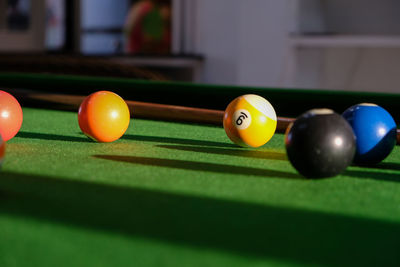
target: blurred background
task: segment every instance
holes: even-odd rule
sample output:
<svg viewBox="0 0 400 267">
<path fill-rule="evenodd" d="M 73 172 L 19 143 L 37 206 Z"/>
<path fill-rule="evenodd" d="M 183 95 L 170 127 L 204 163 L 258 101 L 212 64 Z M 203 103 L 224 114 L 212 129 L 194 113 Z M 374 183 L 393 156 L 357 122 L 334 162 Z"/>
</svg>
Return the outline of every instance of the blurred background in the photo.
<svg viewBox="0 0 400 267">
<path fill-rule="evenodd" d="M 103 75 L 160 80 L 173 80 L 212 84 L 251 86 L 398 93 L 400 82 L 400 1 L 393 0 L 187 0 L 0 0 L 0 71 L 27 71 Z"/>
</svg>

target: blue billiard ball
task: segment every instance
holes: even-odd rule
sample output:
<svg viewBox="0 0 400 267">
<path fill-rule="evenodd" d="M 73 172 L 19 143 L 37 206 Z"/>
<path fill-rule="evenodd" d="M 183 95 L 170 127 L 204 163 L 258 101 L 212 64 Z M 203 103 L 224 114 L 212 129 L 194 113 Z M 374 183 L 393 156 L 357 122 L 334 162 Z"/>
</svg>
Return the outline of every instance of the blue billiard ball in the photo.
<svg viewBox="0 0 400 267">
<path fill-rule="evenodd" d="M 377 164 L 386 158 L 392 151 L 396 143 L 396 123 L 390 114 L 383 108 L 374 104 L 364 103 L 355 105 L 349 108 L 342 114 L 352 127 L 356 138 L 356 153 L 353 162 L 362 165 L 366 165 Z"/>
</svg>

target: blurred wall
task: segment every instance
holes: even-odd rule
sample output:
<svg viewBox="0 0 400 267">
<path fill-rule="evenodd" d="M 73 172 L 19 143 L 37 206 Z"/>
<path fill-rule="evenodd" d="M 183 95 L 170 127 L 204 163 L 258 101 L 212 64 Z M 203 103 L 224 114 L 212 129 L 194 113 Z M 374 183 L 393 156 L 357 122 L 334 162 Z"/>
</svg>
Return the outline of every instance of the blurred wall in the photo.
<svg viewBox="0 0 400 267">
<path fill-rule="evenodd" d="M 194 52 L 205 55 L 206 60 L 204 68 L 203 81 L 207 83 L 228 84 L 233 84 L 253 86 L 278 85 L 282 78 L 285 59 L 288 22 L 287 0 L 250 0 L 246 1 L 240 0 L 201 0 L 196 2 L 195 17 L 195 37 Z"/>
<path fill-rule="evenodd" d="M 203 54 L 206 58 L 202 80 L 206 83 L 229 84 L 252 86 L 285 87 L 345 90 L 358 91 L 375 91 L 400 93 L 400 29 L 400 3 L 396 0 L 328 0 L 213 0 L 186 0 L 196 2 L 194 28 L 195 33 L 193 49 L 195 53 Z M 293 45 L 292 37 L 297 34 L 306 38 L 314 36 L 326 37 L 333 42 L 337 41 L 336 34 L 350 36 L 359 44 L 353 45 L 340 40 L 338 45 L 299 47 Z M 368 37 L 364 44 L 363 37 Z"/>
<path fill-rule="evenodd" d="M 4 20 L 0 24 L 0 51 L 24 51 L 28 50 L 33 51 L 43 51 L 45 47 L 44 39 L 45 31 L 45 0 L 37 0 L 33 3 L 29 9 L 31 10 L 31 14 L 29 18 L 29 24 L 27 29 L 23 29 L 19 30 L 15 29 L 8 29 L 6 21 L 6 15 L 7 7 L 5 4 L 6 0 L 0 0 L 0 7 L 1 5 L 0 12 L 4 13 L 0 14 L 0 20 Z M 28 7 L 23 6 L 24 9 Z"/>
</svg>

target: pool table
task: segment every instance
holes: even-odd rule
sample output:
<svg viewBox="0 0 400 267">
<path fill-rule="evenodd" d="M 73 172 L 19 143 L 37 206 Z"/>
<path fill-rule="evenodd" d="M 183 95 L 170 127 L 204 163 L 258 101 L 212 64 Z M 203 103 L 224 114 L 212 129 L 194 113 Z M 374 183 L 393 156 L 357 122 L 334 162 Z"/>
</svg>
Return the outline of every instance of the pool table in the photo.
<svg viewBox="0 0 400 267">
<path fill-rule="evenodd" d="M 87 138 L 79 129 L 76 110 L 38 101 L 37 105 L 21 100 L 25 119 L 19 134 L 6 143 L 6 154 L 0 175 L 0 266 L 306 266 L 399 266 L 400 260 L 400 150 L 398 145 L 384 162 L 372 167 L 351 166 L 342 174 L 332 178 L 312 180 L 301 177 L 286 159 L 283 133 L 276 133 L 270 142 L 258 149 L 239 148 L 229 141 L 220 123 L 194 122 L 135 115 L 135 109 L 126 134 L 114 143 L 96 143 Z M 296 111 L 278 100 L 287 98 L 291 104 L 301 95 L 310 104 L 320 105 L 326 92 L 282 89 L 227 87 L 219 87 L 163 82 L 135 81 L 124 79 L 52 75 L 0 74 L 0 88 L 20 88 L 50 92 L 67 93 L 69 85 L 73 94 L 112 87 L 131 100 L 152 101 L 152 95 L 157 103 L 177 105 L 180 100 L 162 98 L 158 95 L 193 95 L 189 106 L 201 107 L 201 100 L 211 97 L 203 108 L 220 108 L 228 103 L 217 103 L 241 92 L 255 92 L 273 96 L 277 111 L 283 110 L 285 116 L 291 116 L 305 107 L 301 104 Z M 377 99 L 392 108 L 399 96 L 393 95 L 332 92 L 330 106 L 339 107 L 353 96 L 356 102 L 365 95 L 367 100 Z"/>
</svg>

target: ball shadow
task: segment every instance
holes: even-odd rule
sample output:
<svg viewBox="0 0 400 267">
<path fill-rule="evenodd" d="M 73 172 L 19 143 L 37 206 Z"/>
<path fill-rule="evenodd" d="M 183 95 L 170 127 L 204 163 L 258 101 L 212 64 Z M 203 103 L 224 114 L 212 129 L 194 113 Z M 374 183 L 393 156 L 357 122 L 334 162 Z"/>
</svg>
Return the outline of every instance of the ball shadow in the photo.
<svg viewBox="0 0 400 267">
<path fill-rule="evenodd" d="M 204 140 L 186 139 L 182 138 L 166 137 L 151 136 L 139 135 L 131 135 L 127 134 L 122 137 L 122 139 L 124 139 L 147 142 L 160 143 L 177 144 L 190 145 L 203 146 L 224 147 L 230 147 L 237 148 L 237 146 L 233 144 L 221 142 L 212 141 Z"/>
<path fill-rule="evenodd" d="M 305 265 L 330 266 L 358 266 L 377 265 L 396 266 L 399 261 L 399 247 L 400 225 L 396 222 L 369 219 L 353 216 L 252 203 L 159 191 L 61 179 L 54 177 L 3 172 L 0 181 L 0 214 L 13 217 L 27 223 L 33 218 L 36 224 L 46 222 L 82 231 L 106 233 L 124 236 L 126 238 L 152 240 L 192 247 L 201 251 L 205 250 L 227 254 L 244 256 L 253 262 L 263 259 L 279 259 Z M 110 247 L 110 252 L 119 255 L 119 242 Z M 73 237 L 60 235 L 60 240 L 73 243 Z M 50 228 L 45 231 L 56 235 L 60 233 Z M 3 250 L 14 256 L 14 252 L 3 246 Z M 44 253 L 40 261 L 45 263 L 48 257 Z M 40 226 L 29 229 L 34 232 L 38 229 L 43 232 Z M 77 242 L 77 250 L 83 245 Z M 22 239 L 20 245 L 27 245 Z M 180 256 L 172 255 L 172 260 Z M 58 245 L 48 243 L 49 247 Z"/>
<path fill-rule="evenodd" d="M 185 160 L 168 159 L 148 157 L 125 156 L 117 155 L 93 155 L 94 158 L 102 159 L 120 162 L 150 166 L 164 167 L 178 169 L 196 171 L 231 174 L 234 175 L 240 175 L 276 178 L 305 179 L 299 175 L 287 172 L 265 169 L 261 168 L 247 167 L 233 165 L 214 163 L 200 162 Z"/>
<path fill-rule="evenodd" d="M 21 131 L 15 136 L 21 138 L 33 139 L 46 140 L 59 141 L 78 142 L 92 142 L 89 138 L 85 137 L 67 136 L 63 135 L 53 134 L 40 133 L 30 132 Z"/>
<path fill-rule="evenodd" d="M 273 151 L 266 151 L 246 149 L 225 148 L 203 147 L 194 146 L 172 145 L 157 145 L 157 147 L 176 150 L 193 152 L 200 153 L 204 153 L 222 155 L 235 156 L 251 158 L 263 159 L 267 159 L 287 161 L 286 153 L 279 152 Z"/>
<path fill-rule="evenodd" d="M 343 174 L 344 175 L 359 179 L 372 179 L 381 181 L 400 182 L 400 175 L 397 173 L 391 173 L 374 171 L 368 170 L 369 171 L 355 170 L 351 170 L 347 169 Z"/>
<path fill-rule="evenodd" d="M 368 169 L 386 170 L 389 170 L 400 171 L 400 165 L 399 163 L 389 162 L 380 162 L 380 163 L 372 165 L 359 165 L 355 164 L 352 166 L 360 167 Z"/>
<path fill-rule="evenodd" d="M 384 162 L 380 163 L 375 166 L 373 166 L 373 168 L 380 169 L 389 170 L 393 170 L 400 171 L 400 165 L 399 163 L 389 162 Z"/>
</svg>

